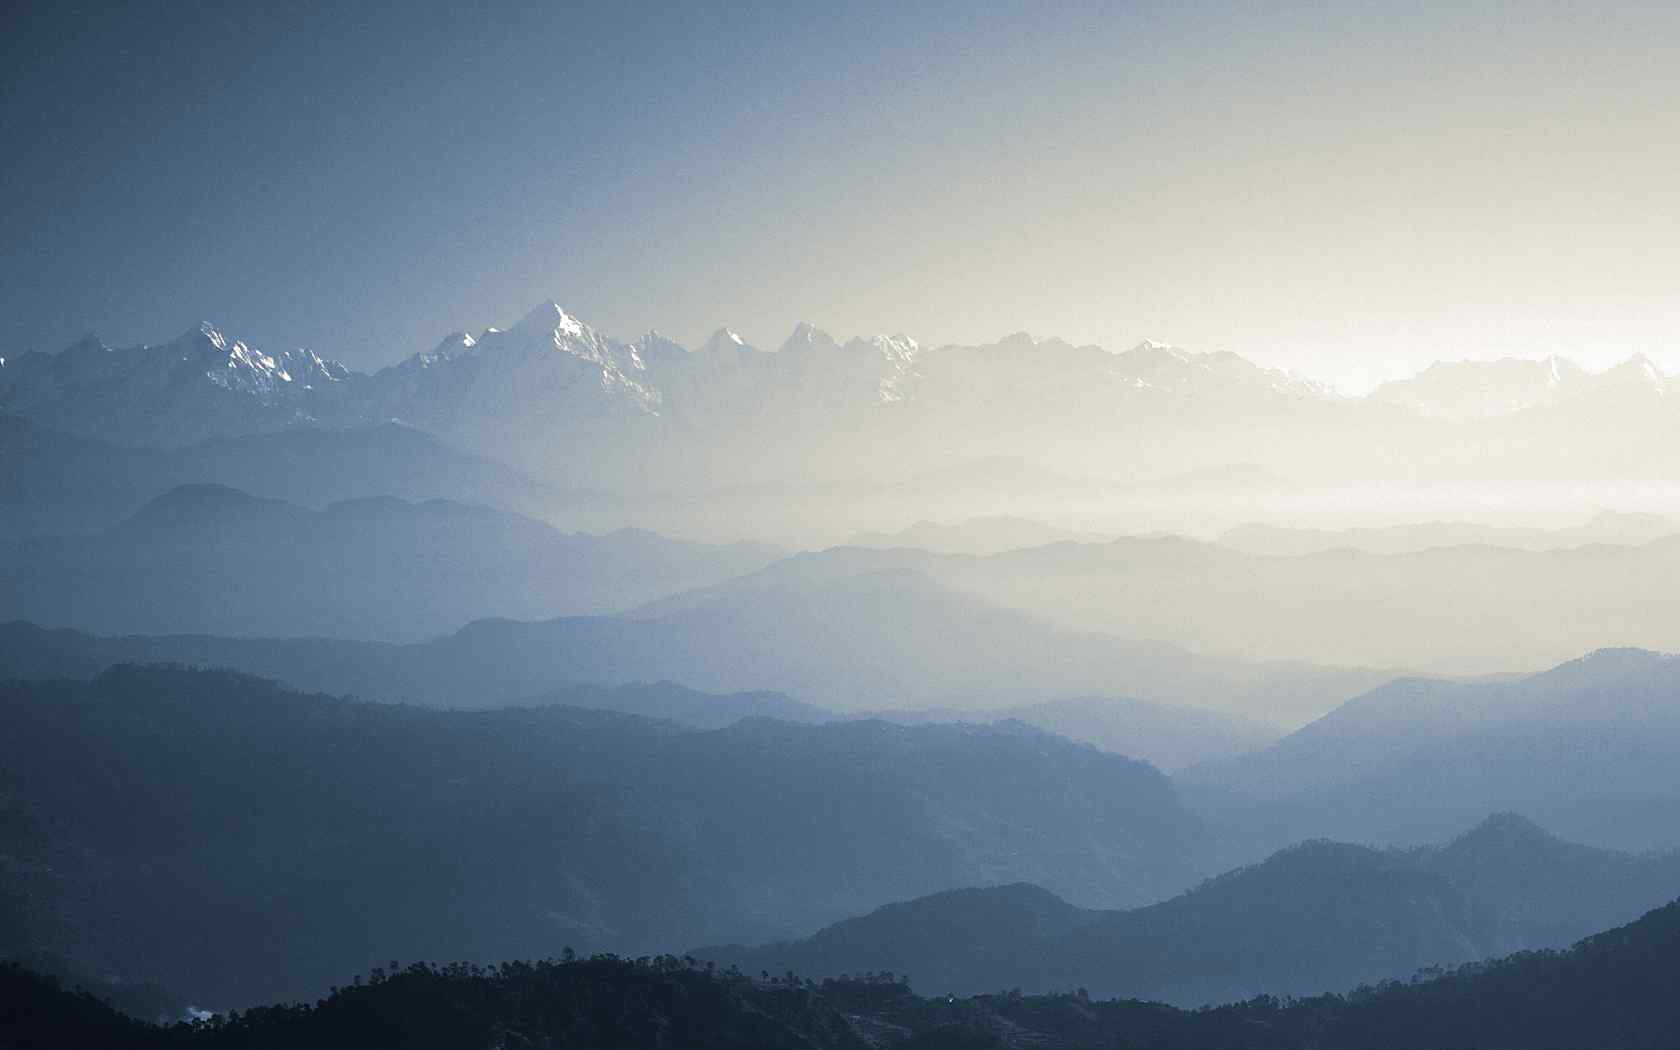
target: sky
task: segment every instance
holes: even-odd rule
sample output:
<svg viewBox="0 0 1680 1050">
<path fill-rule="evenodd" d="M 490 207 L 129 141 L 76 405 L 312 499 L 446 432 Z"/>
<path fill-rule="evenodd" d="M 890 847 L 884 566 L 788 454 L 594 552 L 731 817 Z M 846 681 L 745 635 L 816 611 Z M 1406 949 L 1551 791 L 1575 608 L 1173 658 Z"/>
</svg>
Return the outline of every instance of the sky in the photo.
<svg viewBox="0 0 1680 1050">
<path fill-rule="evenodd" d="M 929 344 L 985 342 L 1021 330 L 1120 349 L 1148 337 L 1294 369 L 1354 392 L 1442 359 L 1562 353 L 1599 368 L 1639 351 L 1680 372 L 1680 72 L 1677 4 L 867 4 L 315 5 L 231 3 L 23 4 L 0 35 L 0 352 L 58 348 L 89 330 L 118 345 L 166 340 L 204 319 L 263 349 L 303 345 L 363 369 L 389 364 L 457 331 L 509 324 L 547 298 L 624 339 L 655 329 L 692 346 L 724 324 L 772 348 L 802 319 L 840 336 L 901 331 Z"/>
</svg>

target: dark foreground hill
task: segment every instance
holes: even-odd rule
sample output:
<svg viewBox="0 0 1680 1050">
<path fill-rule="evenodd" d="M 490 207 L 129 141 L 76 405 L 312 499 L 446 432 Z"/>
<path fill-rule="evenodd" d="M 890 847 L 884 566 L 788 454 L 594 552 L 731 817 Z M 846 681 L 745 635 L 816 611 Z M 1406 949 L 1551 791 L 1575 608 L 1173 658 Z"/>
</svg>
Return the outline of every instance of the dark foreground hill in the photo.
<svg viewBox="0 0 1680 1050">
<path fill-rule="evenodd" d="M 86 973 L 148 978 L 212 1008 L 308 993 L 388 957 L 488 960 L 549 955 L 563 947 L 640 953 L 673 945 L 784 938 L 888 903 L 960 885 L 1029 879 L 1087 905 L 1131 905 L 1166 895 L 1196 876 L 1207 848 L 1198 822 L 1179 806 L 1168 780 L 1152 767 L 1019 725 L 901 727 L 873 721 L 799 725 L 755 717 L 712 732 L 621 714 L 557 706 L 463 712 L 334 700 L 230 673 L 119 667 L 90 682 L 11 683 L 0 695 L 0 956 L 26 949 L 60 953 Z"/>
<path fill-rule="evenodd" d="M 1517 816 L 1501 813 L 1445 844 L 1401 853 L 1321 841 L 1294 846 L 1257 865 L 1227 873 L 1173 899 L 1125 912 L 1081 909 L 1033 885 L 1013 885 L 950 891 L 885 907 L 788 944 L 702 949 L 696 955 L 752 973 L 792 970 L 815 978 L 884 970 L 912 975 L 924 993 L 968 995 L 1010 986 L 1036 993 L 1083 986 L 1096 995 L 1155 999 L 1191 1006 L 1270 994 L 1300 994 L 1408 975 L 1426 967 L 1462 964 L 1519 950 L 1562 947 L 1591 932 L 1630 919 L 1680 894 L 1680 854 L 1634 856 L 1562 842 Z"/>
<path fill-rule="evenodd" d="M 1139 1000 L 1095 1001 L 1079 990 L 1038 997 L 1006 992 L 970 998 L 918 998 L 906 983 L 885 976 L 811 983 L 792 975 L 755 978 L 708 970 L 670 956 L 632 962 L 615 959 L 507 965 L 487 970 L 419 965 L 379 972 L 312 1005 L 263 1008 L 196 1026 L 165 1029 L 139 1026 L 94 1000 L 14 969 L 0 969 L 0 1024 L 0 1044 L 18 1048 L 100 1046 L 114 1050 L 199 1047 L 236 1050 L 306 1046 L 324 1048 L 401 1047 L 420 1050 L 483 1046 L 573 1048 L 792 1046 L 813 1050 L 1045 1047 L 1264 1050 L 1389 1050 L 1400 1047 L 1440 1050 L 1545 1050 L 1586 1047 L 1667 1048 L 1680 1028 L 1680 903 L 1556 953 L 1529 953 L 1417 981 L 1287 1002 L 1264 998 L 1193 1013 Z"/>
</svg>

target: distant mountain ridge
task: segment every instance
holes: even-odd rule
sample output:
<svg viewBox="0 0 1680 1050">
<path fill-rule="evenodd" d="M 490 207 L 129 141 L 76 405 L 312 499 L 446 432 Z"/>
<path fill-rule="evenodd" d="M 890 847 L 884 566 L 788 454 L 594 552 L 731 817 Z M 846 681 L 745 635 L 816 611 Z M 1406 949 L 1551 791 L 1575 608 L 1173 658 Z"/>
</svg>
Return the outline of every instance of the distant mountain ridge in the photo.
<svg viewBox="0 0 1680 1050">
<path fill-rule="evenodd" d="M 447 445 L 423 430 L 393 422 L 351 429 L 299 426 L 263 433 L 212 439 L 172 449 L 137 447 L 62 432 L 15 415 L 0 415 L 0 538 L 86 533 L 105 529 L 134 513 L 144 502 L 183 484 L 219 484 L 310 507 L 370 496 L 392 496 L 416 502 L 438 499 L 482 505 L 535 517 L 556 516 L 598 497 L 595 493 L 546 485 L 500 463 Z"/>
<path fill-rule="evenodd" d="M 1393 843 L 1428 841 L 1488 811 L 1518 810 L 1577 841 L 1626 849 L 1680 847 L 1680 772 L 1672 758 L 1680 749 L 1680 656 L 1623 648 L 1599 651 L 1536 674 L 1472 681 L 1400 679 L 1359 696 L 1261 751 L 1180 771 L 1175 780 L 1197 808 L 1225 831 L 1228 845 L 1246 841 L 1248 857 L 1307 833 Z"/>
<path fill-rule="evenodd" d="M 1552 356 L 1537 360 L 1514 358 L 1486 361 L 1437 362 L 1413 377 L 1383 383 L 1369 394 L 1371 400 L 1399 405 L 1431 417 L 1461 420 L 1485 419 L 1529 408 L 1555 406 L 1578 398 L 1642 396 L 1662 398 L 1675 389 L 1674 382 L 1642 353 L 1636 353 L 1620 364 L 1599 373 L 1590 373 L 1568 359 Z"/>
<path fill-rule="evenodd" d="M 751 948 L 736 946 L 701 949 L 698 956 L 751 971 L 792 972 L 819 977 L 884 971 L 908 975 L 926 995 L 970 995 L 1011 987 L 1034 993 L 1082 986 L 1097 998 L 1159 999 L 1183 1006 L 1339 989 L 1519 951 L 1563 947 L 1596 930 L 1626 922 L 1680 894 L 1680 853 L 1639 856 L 1564 843 L 1515 814 L 1498 814 L 1445 843 L 1402 853 L 1318 840 L 1290 846 L 1258 864 L 1231 871 L 1164 902 L 1122 912 L 1081 909 L 1036 886 L 1020 884 L 956 890 L 891 905 L 826 928 L 802 940 Z"/>
<path fill-rule="evenodd" d="M 0 411 L 31 418 L 76 434 L 140 445 L 183 444 L 206 438 L 257 432 L 342 415 L 355 400 L 367 377 L 304 349 L 269 355 L 228 337 L 210 323 L 202 323 L 168 343 L 117 350 L 88 335 L 55 354 L 32 353 L 7 358 L 0 370 Z"/>
<path fill-rule="evenodd" d="M 509 328 L 448 336 L 437 346 L 373 373 L 356 372 L 307 350 L 262 353 L 206 324 L 162 345 L 114 349 L 89 336 L 57 354 L 8 355 L 0 367 L 0 410 L 73 434 L 129 445 L 172 446 L 301 426 L 361 427 L 398 420 L 557 483 L 612 488 L 693 485 L 698 470 L 713 484 L 758 483 L 810 475 L 816 458 L 830 482 L 858 475 L 887 461 L 903 471 L 938 469 L 975 456 L 1022 455 L 1042 463 L 1072 463 L 1080 474 L 1122 468 L 1131 479 L 1212 469 L 1265 450 L 1265 468 L 1286 471 L 1306 457 L 1309 473 L 1389 465 L 1397 450 L 1357 438 L 1360 427 L 1391 424 L 1424 458 L 1467 441 L 1490 456 L 1486 469 L 1573 471 L 1606 440 L 1625 443 L 1671 422 L 1670 378 L 1641 356 L 1596 376 L 1554 361 L 1443 364 L 1363 399 L 1342 398 L 1321 386 L 1226 351 L 1198 353 L 1148 341 L 1120 353 L 1017 333 L 989 345 L 928 347 L 900 334 L 838 340 L 804 323 L 774 352 L 756 350 L 725 329 L 692 352 L 655 332 L 626 342 L 604 334 L 553 302 L 541 304 Z M 1628 433 L 1596 436 L 1577 453 L 1560 448 L 1547 420 L 1528 418 L 1535 408 L 1584 412 Z M 1133 464 L 1113 457 L 1145 433 L 1158 436 L 1157 463 Z M 1430 430 L 1440 424 L 1505 420 L 1515 429 L 1486 434 Z M 1345 430 L 1352 444 L 1345 450 L 1324 447 L 1325 427 Z M 588 456 L 555 456 L 561 447 L 591 450 Z"/>
<path fill-rule="evenodd" d="M 1251 524 L 1235 527 L 1220 535 L 1218 543 L 1246 553 L 1279 556 L 1303 556 L 1342 548 L 1376 554 L 1403 554 L 1443 547 L 1474 545 L 1533 551 L 1558 550 L 1591 544 L 1640 546 L 1680 532 L 1680 520 L 1658 514 L 1604 512 L 1579 525 L 1559 528 L 1525 528 L 1461 522 L 1433 522 L 1395 526 L 1340 529 L 1313 529 Z"/>
<path fill-rule="evenodd" d="M 1102 542 L 1114 539 L 1110 535 L 1061 529 L 1028 519 L 1008 516 L 990 516 L 954 523 L 942 523 L 922 520 L 893 533 L 870 532 L 858 534 L 847 541 L 847 546 L 883 549 L 912 548 L 938 553 L 986 555 L 1058 542 Z"/>
<path fill-rule="evenodd" d="M 871 711 L 868 716 L 903 723 L 964 721 L 985 723 L 1012 718 L 1071 739 L 1146 760 L 1167 772 L 1256 751 L 1276 741 L 1283 731 L 1268 723 L 1202 707 L 1160 704 L 1113 696 L 1088 696 L 1049 700 L 995 709 L 945 708 Z"/>
<path fill-rule="evenodd" d="M 1393 677 L 1383 671 L 1208 659 L 1173 646 L 1067 629 L 976 599 L 912 571 L 869 573 L 740 593 L 725 590 L 652 615 L 570 617 L 537 621 L 485 619 L 433 640 L 401 645 L 318 638 L 236 638 L 207 634 L 97 637 L 70 631 L 45 631 L 24 622 L 0 625 L 0 676 L 93 675 L 114 663 L 170 661 L 233 668 L 275 678 L 297 687 L 445 706 L 483 706 L 516 701 L 566 684 L 671 681 L 710 692 L 774 690 L 835 711 L 956 706 L 978 710 L 1077 696 L 1122 695 L 1153 703 L 1272 713 L 1288 704 L 1322 710 Z"/>
<path fill-rule="evenodd" d="M 664 595 L 728 579 L 762 566 L 783 552 L 751 543 L 722 546 L 687 543 L 628 528 L 602 536 L 561 532 L 544 523 L 504 511 L 444 500 L 414 503 L 390 497 L 337 501 L 317 510 L 215 484 L 179 486 L 151 500 L 121 523 L 92 535 L 0 542 L 0 616 L 113 634 L 221 633 L 226 635 L 329 636 L 379 641 L 413 641 L 446 633 L 485 617 L 532 618 L 620 612 Z"/>
<path fill-rule="evenodd" d="M 1680 591 L 1669 584 L 1680 577 L 1680 536 L 1658 519 L 1635 518 L 1625 542 L 1557 546 L 1558 536 L 1517 535 L 1538 549 L 1471 544 L 1414 547 L 1410 532 L 1380 536 L 1381 553 L 1341 546 L 1295 554 L 1259 553 L 1179 536 L 1124 536 L 1103 543 L 1061 542 L 985 555 L 943 554 L 919 549 L 839 547 L 796 554 L 702 593 L 675 596 L 651 607 L 660 614 L 727 593 L 744 596 L 759 588 L 788 588 L 875 572 L 915 572 L 956 591 L 1069 628 L 1164 642 L 1200 652 L 1253 660 L 1303 661 L 1337 666 L 1398 668 L 1443 675 L 1509 673 L 1550 666 L 1603 646 L 1667 647 L 1680 636 Z M 1272 712 L 1280 723 L 1300 716 L 1303 704 Z M 1286 546 L 1300 537 L 1274 537 L 1261 546 Z"/>
<path fill-rule="evenodd" d="M 539 305 L 508 329 L 489 328 L 476 339 L 457 332 L 438 346 L 374 373 L 360 373 L 303 349 L 268 356 L 204 323 L 166 344 L 116 349 L 89 335 L 56 354 L 32 353 L 8 358 L 0 376 L 0 409 L 92 436 L 122 436 L 140 443 L 182 443 L 306 422 L 348 425 L 399 419 L 447 434 L 471 418 L 510 426 L 534 422 L 524 411 L 539 404 L 572 420 L 613 414 L 668 415 L 692 424 L 704 421 L 704 391 L 697 384 L 723 370 L 754 372 L 760 392 L 826 400 L 828 409 L 844 414 L 861 406 L 941 397 L 921 390 L 968 356 L 984 359 L 992 369 L 1023 354 L 1038 359 L 1062 358 L 1066 368 L 1088 361 L 1111 387 L 1184 394 L 1246 387 L 1293 396 L 1324 397 L 1325 390 L 1226 353 L 1199 354 L 1149 342 L 1120 354 L 1017 334 L 989 347 L 925 349 L 908 337 L 879 335 L 840 343 L 810 324 L 800 323 L 776 353 L 759 352 L 723 329 L 693 353 L 654 332 L 627 343 L 606 336 L 554 302 Z M 224 414 L 242 405 L 256 414 L 240 423 Z M 155 413 L 162 397 L 177 411 Z"/>
</svg>

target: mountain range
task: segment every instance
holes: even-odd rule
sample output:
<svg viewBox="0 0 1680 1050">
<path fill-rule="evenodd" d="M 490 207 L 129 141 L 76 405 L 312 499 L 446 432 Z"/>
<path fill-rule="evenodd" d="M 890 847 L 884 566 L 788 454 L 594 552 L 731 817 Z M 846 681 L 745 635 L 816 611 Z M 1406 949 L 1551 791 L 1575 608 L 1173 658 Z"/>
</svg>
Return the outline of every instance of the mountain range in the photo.
<svg viewBox="0 0 1680 1050">
<path fill-rule="evenodd" d="M 1122 696 L 1088 696 L 1053 699 L 993 709 L 954 708 L 882 709 L 865 712 L 863 716 L 908 724 L 927 722 L 963 722 L 986 723 L 1004 719 L 1018 721 L 1075 740 L 1145 760 L 1169 773 L 1260 750 L 1278 740 L 1284 732 L 1269 722 L 1199 706 L 1153 703 Z"/>
<path fill-rule="evenodd" d="M 1263 750 L 1180 771 L 1174 781 L 1219 830 L 1235 861 L 1309 834 L 1393 843 L 1430 841 L 1490 811 L 1517 809 L 1572 839 L 1600 846 L 1639 850 L 1680 846 L 1680 775 L 1672 759 L 1680 745 L 1680 658 L 1641 650 L 1604 650 L 1536 674 L 1472 681 L 1400 679 L 1357 697 Z"/>
<path fill-rule="evenodd" d="M 1123 696 L 1157 704 L 1213 709 L 1258 722 L 1296 711 L 1322 712 L 1393 677 L 1390 672 L 1207 658 L 1170 645 L 1062 628 L 961 593 L 914 572 L 876 572 L 746 591 L 690 591 L 693 600 L 623 616 L 574 617 L 536 621 L 482 619 L 442 637 L 400 645 L 333 638 L 237 638 L 210 634 L 100 636 L 15 622 L 0 627 L 0 677 L 91 676 L 115 663 L 171 661 L 244 670 L 308 689 L 442 706 L 480 706 L 516 702 L 563 685 L 670 681 L 708 692 L 775 691 L 835 711 L 946 707 L 975 712 L 1082 696 Z"/>
<path fill-rule="evenodd" d="M 847 540 L 846 546 L 881 549 L 908 548 L 924 550 L 936 553 L 984 556 L 1057 542 L 1103 542 L 1115 538 L 1108 535 L 1057 528 L 1031 519 L 1008 516 L 990 516 L 953 523 L 944 523 L 922 520 L 895 532 L 861 532 Z"/>
<path fill-rule="evenodd" d="M 347 499 L 313 507 L 245 494 L 214 483 L 169 489 L 112 524 L 80 533 L 0 542 L 0 616 L 106 634 L 326 635 L 360 640 L 411 641 L 454 631 L 473 620 L 633 613 L 642 621 L 668 621 L 702 607 L 749 606 L 756 600 L 805 604 L 815 590 L 865 587 L 864 577 L 914 576 L 935 588 L 1032 619 L 1021 630 L 1156 641 L 1221 661 L 1314 663 L 1454 675 L 1522 671 L 1614 644 L 1666 649 L 1680 633 L 1680 600 L 1665 583 L 1680 571 L 1680 538 L 1669 519 L 1652 515 L 1607 515 L 1566 531 L 1446 525 L 1338 532 L 1245 528 L 1213 544 L 1177 536 L 1129 536 L 1089 543 L 1067 539 L 977 556 L 896 546 L 835 548 L 789 555 L 767 544 L 701 544 L 624 528 L 600 536 L 563 532 L 522 514 L 449 500 Z M 1130 679 L 1046 670 L 1035 697 L 978 683 L 968 699 L 930 679 L 919 689 L 896 685 L 879 704 L 861 690 L 842 697 L 807 673 L 687 679 L 694 662 L 668 654 L 649 656 L 660 675 L 710 690 L 780 689 L 825 706 L 998 706 L 1091 693 L 1179 703 L 1183 692 L 1140 692 Z M 1002 534 L 985 522 L 915 536 L 945 549 L 1009 547 Z M 1302 694 L 1261 719 L 1295 725 L 1324 713 L 1350 694 Z M 327 432 L 300 430 L 239 441 L 298 445 Z M 420 432 L 396 430 L 372 462 L 396 445 L 429 448 Z M 1025 541 L 1056 533 L 1013 524 L 1005 531 Z M 762 652 L 755 659 L 810 663 L 820 657 Z M 1217 698 L 1191 705 L 1252 715 Z M 943 644 L 930 637 L 925 658 L 936 667 Z M 834 610 L 872 616 L 855 598 Z M 932 600 L 909 596 L 904 584 L 893 601 Z M 723 639 L 722 650 L 738 649 L 745 640 Z"/>
<path fill-rule="evenodd" d="M 1585 399 L 1613 400 L 1619 393 L 1634 392 L 1664 397 L 1678 388 L 1645 354 L 1635 354 L 1620 364 L 1599 373 L 1590 373 L 1568 359 L 1553 355 L 1539 360 L 1515 358 L 1481 361 L 1436 362 L 1414 377 L 1386 382 L 1371 391 L 1370 400 L 1398 405 L 1431 417 L 1462 420 L 1490 418 L 1530 408 L 1554 406 Z"/>
<path fill-rule="evenodd" d="M 21 1048 L 98 1045 L 113 1050 L 228 1050 L 257 1046 L 303 1045 L 346 1050 L 370 1046 L 473 1046 L 509 1043 L 567 1050 L 658 1045 L 671 1041 L 706 1050 L 751 1046 L 774 1050 L 1016 1050 L 1052 1046 L 1076 1050 L 1145 1046 L 1165 1050 L 1317 1050 L 1384 1050 L 1397 1046 L 1460 1050 L 1512 1047 L 1555 1050 L 1597 1045 L 1652 1050 L 1669 1046 L 1680 1019 L 1680 904 L 1671 904 L 1558 952 L 1526 952 L 1488 963 L 1420 974 L 1415 980 L 1288 1000 L 1264 997 L 1211 1009 L 1185 1010 L 1143 1000 L 1096 1000 L 1082 989 L 1035 996 L 1012 990 L 964 998 L 919 996 L 900 976 L 876 973 L 815 982 L 795 974 L 749 976 L 670 956 L 514 961 L 494 967 L 417 963 L 382 966 L 311 1005 L 265 1007 L 200 1026 L 157 1027 L 137 1023 L 91 995 L 11 965 L 0 967 L 0 1001 L 16 1004 L 0 1013 L 0 1037 Z"/>
<path fill-rule="evenodd" d="M 1438 476 L 1575 477 L 1587 466 L 1618 462 L 1625 477 L 1673 476 L 1677 463 L 1647 442 L 1677 429 L 1669 378 L 1641 357 L 1596 376 L 1557 362 L 1458 362 L 1354 400 L 1226 351 L 1200 354 L 1149 342 L 1120 353 L 1018 334 L 984 345 L 928 348 L 900 335 L 839 341 L 804 323 L 774 352 L 756 350 L 724 330 L 692 352 L 655 333 L 625 343 L 604 334 L 555 303 L 544 303 L 509 328 L 449 336 L 435 347 L 371 374 L 358 372 L 306 350 L 264 353 L 206 323 L 163 345 L 113 348 L 90 336 L 56 353 L 8 354 L 0 368 L 0 410 L 67 433 L 135 446 L 172 447 L 299 426 L 359 427 L 401 421 L 554 484 L 630 491 L 757 484 L 793 479 L 834 482 L 888 471 L 902 477 L 984 456 L 1013 455 L 1079 473 L 1136 480 L 1247 462 L 1302 478 L 1410 478 L 1425 464 Z"/>
<path fill-rule="evenodd" d="M 664 613 L 727 593 L 741 596 L 879 572 L 915 572 L 955 591 L 1071 629 L 1174 644 L 1205 654 L 1256 660 L 1302 661 L 1351 667 L 1383 667 L 1446 675 L 1516 672 L 1550 666 L 1596 648 L 1631 645 L 1665 650 L 1680 636 L 1680 595 L 1668 582 L 1680 577 L 1680 534 L 1640 544 L 1601 544 L 1534 550 L 1476 544 L 1377 554 L 1343 547 L 1297 556 L 1255 554 L 1179 536 L 1124 537 L 1103 543 L 1063 542 L 979 557 L 904 549 L 835 548 L 798 554 L 706 591 L 676 596 L 652 606 Z M 1305 707 L 1298 703 L 1275 711 L 1274 719 L 1286 722 Z"/>
<path fill-rule="evenodd" d="M 423 431 L 396 423 L 341 429 L 300 426 L 272 432 L 206 440 L 193 445 L 166 449 L 128 446 L 63 432 L 16 416 L 0 415 L 0 538 L 46 537 L 96 532 L 111 528 L 157 497 L 185 485 L 223 485 L 261 497 L 317 508 L 333 503 L 385 495 L 415 502 L 442 500 L 485 506 L 546 519 L 589 505 L 598 495 L 549 487 L 490 459 L 455 449 Z"/>
<path fill-rule="evenodd" d="M 1405 554 L 1442 547 L 1480 546 L 1532 551 L 1560 550 L 1589 545 L 1638 546 L 1680 533 L 1680 520 L 1657 514 L 1602 511 L 1579 525 L 1555 528 L 1499 526 L 1467 522 L 1429 522 L 1407 525 L 1337 529 L 1311 529 L 1252 523 L 1232 528 L 1219 535 L 1218 543 L 1245 553 L 1276 556 L 1300 556 L 1344 549 L 1384 555 Z"/>
<path fill-rule="evenodd" d="M 693 352 L 653 332 L 628 343 L 606 336 L 553 302 L 539 305 L 509 329 L 489 328 L 477 338 L 455 332 L 435 347 L 375 373 L 360 373 L 303 349 L 267 355 L 205 323 L 162 345 L 114 348 L 89 335 L 55 354 L 29 353 L 6 360 L 0 408 L 25 417 L 52 421 L 67 431 L 149 445 L 185 444 L 211 437 L 273 429 L 302 422 L 367 424 L 394 418 L 443 433 L 474 427 L 528 427 L 556 414 L 570 422 L 624 415 L 670 418 L 680 428 L 729 422 L 746 398 L 768 398 L 773 414 L 815 409 L 840 419 L 863 408 L 912 401 L 949 402 L 955 389 L 975 383 L 997 397 L 1019 398 L 1021 391 L 1007 389 L 1022 373 L 1037 372 L 1041 385 L 1100 375 L 1109 390 L 1155 391 L 1180 395 L 1260 392 L 1327 399 L 1329 392 L 1280 372 L 1260 368 L 1231 353 L 1196 354 L 1149 342 L 1120 354 L 1017 334 L 987 346 L 925 349 L 904 335 L 857 338 L 843 344 L 808 323 L 801 323 L 774 354 L 757 350 L 723 329 Z M 1070 366 L 1045 373 L 1047 358 Z"/>
<path fill-rule="evenodd" d="M 717 730 L 567 705 L 445 712 L 303 694 L 232 673 L 117 666 L 89 682 L 12 683 L 0 689 L 9 732 L 0 743 L 1 923 L 13 948 L 60 957 L 77 971 L 147 978 L 201 1003 L 228 1005 L 306 993 L 392 956 L 489 960 L 579 950 L 649 951 L 662 944 L 749 942 L 821 929 L 807 939 L 700 953 L 754 972 L 908 972 L 930 993 L 1070 988 L 1191 1003 L 1339 988 L 1518 950 L 1558 946 L 1674 897 L 1680 874 L 1675 853 L 1634 855 L 1568 843 L 1503 813 L 1437 845 L 1391 850 L 1312 840 L 1183 891 L 1212 866 L 1210 829 L 1180 802 L 1172 782 L 1147 765 L 1018 724 L 897 726 L 873 720 L 805 724 L 751 716 Z M 691 712 L 711 701 L 665 689 L 617 699 Z M 91 771 L 75 779 L 57 775 L 72 755 Z M 554 699 L 590 702 L 609 694 L 574 691 Z"/>
<path fill-rule="evenodd" d="M 1680 854 L 1633 855 L 1568 844 L 1513 814 L 1499 814 L 1443 844 L 1404 852 L 1315 840 L 1288 848 L 1255 865 L 1234 870 L 1164 902 L 1122 912 L 1081 909 L 1036 886 L 1022 884 L 955 890 L 889 906 L 831 926 L 801 940 L 753 948 L 713 947 L 694 954 L 750 973 L 790 971 L 815 978 L 884 971 L 909 976 L 925 995 L 973 995 L 1015 987 L 1031 994 L 1081 986 L 1098 998 L 1154 999 L 1191 1007 L 1269 995 L 1295 995 L 1409 976 L 1422 969 L 1455 966 L 1517 951 L 1564 947 L 1593 931 L 1626 922 L 1680 895 Z"/>
<path fill-rule="evenodd" d="M 686 543 L 627 528 L 604 536 L 562 533 L 539 521 L 499 510 L 442 500 L 413 503 L 392 497 L 345 500 L 317 510 L 212 484 L 183 485 L 155 498 L 119 524 L 94 534 L 0 542 L 0 615 L 112 634 L 217 632 L 225 635 L 318 636 L 407 642 L 451 632 L 470 621 L 492 616 L 532 619 L 626 611 L 657 597 L 720 582 L 763 566 L 784 552 L 750 543 L 721 546 Z"/>
<path fill-rule="evenodd" d="M 561 950 L 644 952 L 687 943 L 788 936 L 890 902 L 964 884 L 1028 880 L 1095 907 L 1133 904 L 1167 895 L 1202 871 L 1208 844 L 1200 822 L 1180 806 L 1168 779 L 1148 765 L 1017 724 L 897 726 L 871 720 L 807 725 L 752 717 L 715 730 L 577 707 L 543 706 L 460 713 L 305 695 L 228 672 L 118 666 L 87 683 L 56 681 L 0 685 L 0 924 L 7 949 L 57 953 L 85 972 L 147 977 L 199 1003 L 225 1007 L 317 993 L 346 975 L 395 957 L 483 960 L 557 955 Z"/>
</svg>

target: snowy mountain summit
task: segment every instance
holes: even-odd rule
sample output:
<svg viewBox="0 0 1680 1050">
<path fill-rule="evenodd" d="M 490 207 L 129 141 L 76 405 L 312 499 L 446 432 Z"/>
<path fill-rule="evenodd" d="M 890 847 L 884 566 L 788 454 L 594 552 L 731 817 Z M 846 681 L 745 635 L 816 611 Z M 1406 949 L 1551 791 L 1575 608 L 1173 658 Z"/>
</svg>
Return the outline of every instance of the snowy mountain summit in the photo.
<svg viewBox="0 0 1680 1050">
<path fill-rule="evenodd" d="M 398 421 L 535 473 L 598 484 L 643 483 L 651 471 L 676 484 L 698 475 L 745 479 L 872 471 L 888 456 L 898 467 L 936 469 L 985 457 L 1085 457 L 1087 470 L 1105 470 L 1145 435 L 1189 471 L 1249 459 L 1249 434 L 1283 442 L 1278 455 L 1318 455 L 1327 428 L 1355 424 L 1366 406 L 1382 406 L 1389 421 L 1396 408 L 1419 421 L 1495 420 L 1559 406 L 1611 417 L 1660 411 L 1671 382 L 1650 360 L 1637 356 L 1605 372 L 1590 373 L 1564 359 L 1443 362 L 1358 399 L 1227 351 L 1197 352 L 1150 340 L 1117 352 L 1018 332 L 990 344 L 928 347 L 903 334 L 839 339 L 804 321 L 773 351 L 758 350 L 732 329 L 720 328 L 693 351 L 654 331 L 627 342 L 604 333 L 555 301 L 546 301 L 506 328 L 456 333 L 390 367 L 364 374 L 306 349 L 266 353 L 205 323 L 164 344 L 115 348 L 89 336 L 58 352 L 0 357 L 0 411 L 58 430 L 134 445 L 171 446 L 303 425 L 354 427 Z"/>
<path fill-rule="evenodd" d="M 1625 395 L 1650 399 L 1665 397 L 1671 382 L 1644 354 L 1638 354 L 1600 373 L 1591 373 L 1566 358 L 1551 356 L 1539 360 L 1511 358 L 1488 361 L 1437 362 L 1415 376 L 1382 384 L 1371 393 L 1370 400 L 1405 407 L 1426 417 L 1453 420 L 1489 419 L 1528 409 L 1561 405 L 1580 398 Z"/>
</svg>

